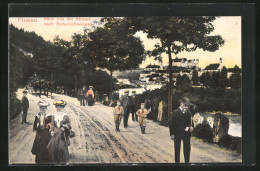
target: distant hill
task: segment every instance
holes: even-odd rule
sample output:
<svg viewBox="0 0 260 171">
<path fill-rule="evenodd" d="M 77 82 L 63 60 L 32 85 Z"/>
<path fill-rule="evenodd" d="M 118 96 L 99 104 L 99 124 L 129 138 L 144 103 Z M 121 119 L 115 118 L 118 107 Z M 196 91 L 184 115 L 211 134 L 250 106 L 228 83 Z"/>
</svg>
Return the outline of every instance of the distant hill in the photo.
<svg viewBox="0 0 260 171">
<path fill-rule="evenodd" d="M 9 40 L 12 45 L 18 48 L 18 50 L 22 49 L 24 51 L 28 54 L 34 54 L 39 50 L 41 46 L 46 45 L 51 42 L 49 42 L 45 41 L 42 37 L 33 32 L 24 31 L 24 29 L 19 29 L 14 26 L 13 24 L 9 25 L 10 29 L 9 28 L 10 34 L 10 38 Z"/>
</svg>

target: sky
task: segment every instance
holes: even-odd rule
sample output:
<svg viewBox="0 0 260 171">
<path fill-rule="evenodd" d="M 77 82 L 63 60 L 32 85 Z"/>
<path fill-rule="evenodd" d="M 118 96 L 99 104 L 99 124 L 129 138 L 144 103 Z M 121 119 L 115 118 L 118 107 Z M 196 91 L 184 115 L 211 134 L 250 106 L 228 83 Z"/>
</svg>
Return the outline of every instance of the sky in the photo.
<svg viewBox="0 0 260 171">
<path fill-rule="evenodd" d="M 219 58 L 221 57 L 223 61 L 223 65 L 227 66 L 229 68 L 233 67 L 237 64 L 241 68 L 241 16 L 226 16 L 224 17 L 218 17 L 213 23 L 215 30 L 209 35 L 221 35 L 224 40 L 225 40 L 225 44 L 216 51 L 214 52 L 209 52 L 198 49 L 192 52 L 182 52 L 177 55 L 178 58 L 199 59 L 199 66 L 203 68 L 210 64 L 219 62 Z M 41 36 L 47 41 L 53 41 L 54 37 L 58 35 L 62 39 L 69 41 L 71 40 L 71 36 L 75 33 L 81 33 L 82 35 L 84 29 L 87 28 L 93 30 L 93 26 L 97 27 L 101 25 L 97 24 L 93 24 L 101 18 L 93 17 L 62 17 L 46 18 L 40 17 L 42 18 L 9 18 L 9 23 L 20 29 L 21 27 L 26 31 L 33 31 L 40 36 Z M 148 39 L 145 33 L 139 32 L 135 34 L 143 41 L 144 46 L 146 50 L 152 50 L 155 44 L 160 41 L 156 39 Z M 152 58 L 147 57 L 145 61 L 140 65 L 141 68 L 146 66 L 150 64 L 158 64 L 158 61 L 156 61 Z M 164 66 L 168 65 L 168 54 L 162 54 Z M 172 56 L 174 58 L 176 57 L 173 53 Z"/>
</svg>

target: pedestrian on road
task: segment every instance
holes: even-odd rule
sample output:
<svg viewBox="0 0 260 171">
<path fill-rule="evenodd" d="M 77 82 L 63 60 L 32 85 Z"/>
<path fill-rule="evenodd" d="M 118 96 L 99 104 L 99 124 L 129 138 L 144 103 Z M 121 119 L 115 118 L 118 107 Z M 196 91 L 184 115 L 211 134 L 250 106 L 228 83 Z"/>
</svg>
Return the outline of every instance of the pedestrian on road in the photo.
<svg viewBox="0 0 260 171">
<path fill-rule="evenodd" d="M 85 106 L 86 94 L 86 89 L 84 85 L 81 90 L 80 88 L 78 91 L 78 99 L 80 102 L 80 106 L 83 106 L 81 105 Z"/>
<path fill-rule="evenodd" d="M 113 111 L 114 115 L 114 119 L 116 128 L 116 131 L 120 132 L 119 125 L 120 127 L 121 120 L 123 116 L 124 112 L 124 110 L 122 106 L 121 105 L 120 101 L 118 99 L 117 101 L 117 105 L 114 109 Z"/>
<path fill-rule="evenodd" d="M 93 106 L 94 102 L 94 93 L 92 89 L 93 89 L 93 86 L 89 86 L 89 89 L 86 94 L 87 100 L 88 102 L 88 106 Z"/>
<path fill-rule="evenodd" d="M 191 104 L 188 98 L 187 97 L 183 97 L 180 101 L 180 105 L 178 109 L 174 110 L 170 118 L 169 123 L 169 127 L 171 139 L 174 141 L 175 155 L 175 163 L 179 163 L 180 161 L 180 157 L 181 139 L 183 142 L 183 151 L 184 155 L 185 163 L 189 163 L 190 159 L 191 143 L 190 145 L 191 132 L 193 131 L 192 116 L 191 112 L 189 110 Z"/>
<path fill-rule="evenodd" d="M 139 109 L 136 113 L 137 116 L 138 114 L 139 118 L 139 124 L 141 129 L 141 133 L 144 134 L 145 134 L 146 122 L 147 122 L 146 120 L 147 116 L 149 113 L 150 112 L 146 109 L 145 108 L 145 103 L 141 103 L 141 109 Z"/>
<path fill-rule="evenodd" d="M 27 123 L 26 118 L 27 118 L 27 114 L 29 106 L 29 102 L 27 96 L 26 98 L 27 94 L 27 91 L 25 91 L 27 90 L 23 91 L 23 96 L 21 102 L 23 112 L 22 117 L 22 124 L 25 123 Z"/>
<path fill-rule="evenodd" d="M 45 102 L 39 101 L 38 104 L 40 108 L 40 111 L 37 115 L 36 113 L 35 120 L 33 126 L 33 132 L 36 131 L 36 135 L 31 152 L 32 152 L 33 155 L 35 155 L 35 162 L 38 164 L 47 164 L 50 162 L 49 151 L 47 150 L 47 146 L 51 138 L 50 131 L 51 122 L 52 116 L 47 114 L 46 113 L 47 108 L 49 105 L 49 104 Z"/>
<path fill-rule="evenodd" d="M 51 139 L 47 147 L 49 151 L 51 159 L 51 163 L 67 164 L 69 161 L 69 154 L 68 147 L 70 143 L 69 137 L 71 129 L 70 120 L 68 114 L 62 112 L 66 104 L 66 102 L 62 100 L 54 102 L 57 112 L 53 114 L 52 119 L 52 121 L 50 129 L 52 138 Z"/>
<path fill-rule="evenodd" d="M 121 105 L 123 106 L 124 112 L 124 118 L 123 116 L 124 124 L 124 128 L 127 128 L 128 126 L 128 122 L 129 114 L 131 110 L 130 103 L 130 97 L 128 96 L 129 92 L 129 90 L 125 90 L 124 93 L 125 94 L 121 96 L 120 101 Z"/>
<path fill-rule="evenodd" d="M 139 103 L 137 98 L 136 95 L 136 91 L 132 91 L 131 100 L 131 109 L 132 117 L 132 121 L 138 121 L 138 115 L 137 117 L 136 113 L 139 107 Z"/>
</svg>

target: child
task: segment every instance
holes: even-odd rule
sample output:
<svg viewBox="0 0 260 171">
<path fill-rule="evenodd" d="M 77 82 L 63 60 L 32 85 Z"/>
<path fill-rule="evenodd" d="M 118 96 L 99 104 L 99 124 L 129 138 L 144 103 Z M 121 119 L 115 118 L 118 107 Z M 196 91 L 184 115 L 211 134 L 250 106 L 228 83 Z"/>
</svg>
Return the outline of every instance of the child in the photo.
<svg viewBox="0 0 260 171">
<path fill-rule="evenodd" d="M 146 109 L 145 109 L 144 105 L 146 104 L 142 103 L 141 104 L 141 109 L 139 109 L 136 113 L 137 116 L 138 114 L 139 118 L 140 119 L 138 119 L 142 134 L 145 134 L 146 120 L 147 116 L 150 112 Z"/>
<path fill-rule="evenodd" d="M 117 100 L 117 105 L 114 109 L 113 114 L 114 112 L 114 118 L 116 129 L 116 131 L 120 132 L 119 127 L 119 126 L 121 122 L 122 117 L 124 113 L 123 107 L 122 107 L 120 102 L 121 101 Z"/>
</svg>

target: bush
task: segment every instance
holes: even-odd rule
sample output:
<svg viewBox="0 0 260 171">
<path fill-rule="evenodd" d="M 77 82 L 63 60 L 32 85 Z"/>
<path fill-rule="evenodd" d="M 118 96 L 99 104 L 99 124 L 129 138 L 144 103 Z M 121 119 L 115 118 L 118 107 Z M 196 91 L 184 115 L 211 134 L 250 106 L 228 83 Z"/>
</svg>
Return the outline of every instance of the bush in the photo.
<svg viewBox="0 0 260 171">
<path fill-rule="evenodd" d="M 17 98 L 15 93 L 10 93 L 10 119 L 14 119 L 19 113 L 21 113 L 22 110 L 21 101 Z"/>
<path fill-rule="evenodd" d="M 213 142 L 213 130 L 210 126 L 207 120 L 206 121 L 206 117 L 204 117 L 204 119 L 202 123 L 197 125 L 196 129 L 195 127 L 193 132 L 192 135 L 194 136 L 201 139 L 206 142 Z"/>
<path fill-rule="evenodd" d="M 230 135 L 225 135 L 227 136 L 224 136 L 220 139 L 218 144 L 220 145 L 218 146 L 229 148 L 227 149 L 235 150 L 241 153 L 241 137 L 234 137 Z"/>
</svg>

